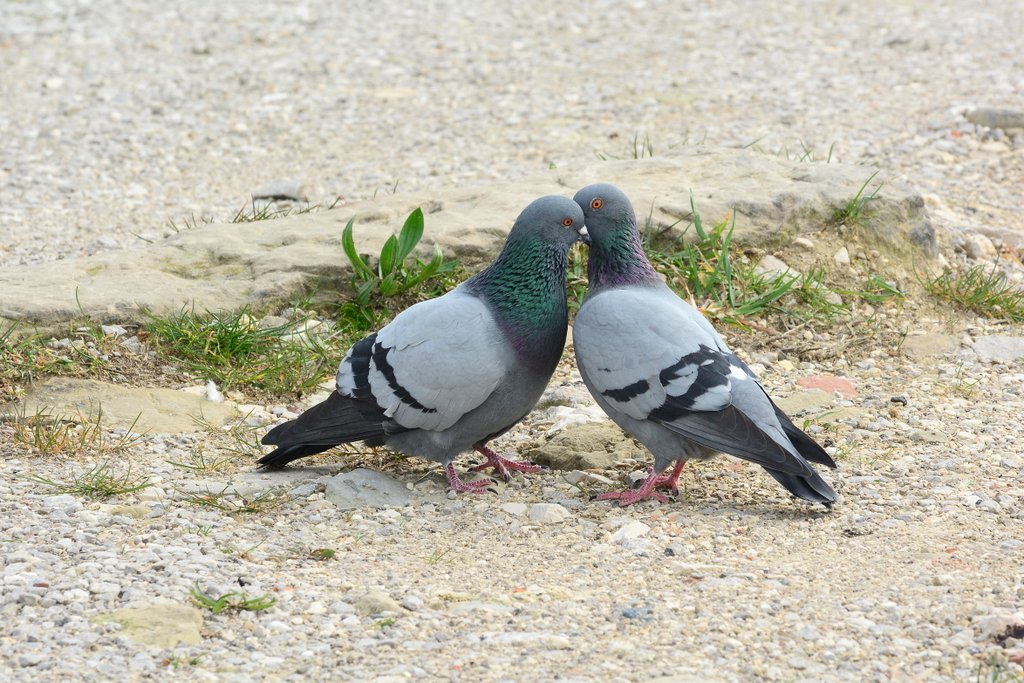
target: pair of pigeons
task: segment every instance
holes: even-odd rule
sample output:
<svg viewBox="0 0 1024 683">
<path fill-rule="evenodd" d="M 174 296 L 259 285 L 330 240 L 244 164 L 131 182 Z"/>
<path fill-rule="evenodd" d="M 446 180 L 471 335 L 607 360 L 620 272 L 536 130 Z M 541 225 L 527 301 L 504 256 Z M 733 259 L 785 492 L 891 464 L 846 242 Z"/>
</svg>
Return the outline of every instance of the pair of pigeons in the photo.
<svg viewBox="0 0 1024 683">
<path fill-rule="evenodd" d="M 674 494 L 685 461 L 724 452 L 757 463 L 797 498 L 830 506 L 838 497 L 809 462 L 835 467 L 833 460 L 773 403 L 750 368 L 731 352 L 714 328 L 697 310 L 674 294 L 659 278 L 644 253 L 632 206 L 622 191 L 605 183 L 583 187 L 572 199 L 550 195 L 534 201 L 520 214 L 495 262 L 447 294 L 409 307 L 382 329 L 355 344 L 339 364 L 335 390 L 328 399 L 266 433 L 262 443 L 278 447 L 258 462 L 271 469 L 344 443 L 360 441 L 438 462 L 443 466 L 453 492 L 480 492 L 489 481 L 461 481 L 452 462 L 458 454 L 473 448 L 487 459 L 473 470 L 491 468 L 507 479 L 509 470 L 532 472 L 541 469 L 532 463 L 504 458 L 486 444 L 510 429 L 533 409 L 559 362 L 567 334 L 566 274 L 569 248 L 580 238 L 589 245 L 589 290 L 574 322 L 573 339 L 579 372 L 596 401 L 620 427 L 647 446 L 655 457 L 654 467 L 638 488 L 599 496 L 625 506 L 647 499 L 666 500 L 656 489 L 667 486 Z"/>
</svg>

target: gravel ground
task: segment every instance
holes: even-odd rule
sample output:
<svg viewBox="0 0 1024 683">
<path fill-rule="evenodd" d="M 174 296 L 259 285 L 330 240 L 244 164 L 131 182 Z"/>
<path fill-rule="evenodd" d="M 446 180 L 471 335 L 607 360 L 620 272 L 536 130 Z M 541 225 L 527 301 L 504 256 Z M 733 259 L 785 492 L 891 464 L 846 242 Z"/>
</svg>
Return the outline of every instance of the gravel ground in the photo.
<svg viewBox="0 0 1024 683">
<path fill-rule="evenodd" d="M 631 156 L 633 135 L 649 136 L 656 154 L 678 144 L 749 145 L 774 153 L 802 156 L 801 140 L 822 160 L 834 144 L 833 159 L 872 163 L 896 172 L 951 206 L 947 229 L 1019 228 L 1024 182 L 1024 140 L 1019 133 L 977 127 L 963 119 L 964 110 L 979 106 L 1024 110 L 1024 15 L 1003 0 L 959 0 L 929 5 L 881 1 L 774 4 L 769 12 L 742 0 L 719 1 L 713 8 L 684 9 L 671 2 L 597 2 L 584 9 L 527 1 L 499 11 L 456 0 L 413 10 L 404 3 L 301 3 L 291 6 L 262 2 L 4 2 L 0 42 L 0 267 L 143 244 L 194 218 L 230 219 L 257 190 L 273 180 L 301 180 L 311 201 L 365 197 L 398 189 L 496 182 L 599 154 Z"/>
<path fill-rule="evenodd" d="M 227 453 L 220 437 L 152 435 L 122 458 L 156 486 L 103 503 L 47 490 L 27 475 L 64 481 L 100 461 L 32 457 L 0 433 L 0 613 L 0 672 L 5 680 L 293 680 L 636 681 L 671 675 L 675 681 L 952 681 L 990 673 L 989 658 L 1024 660 L 1020 639 L 996 640 L 1008 625 L 1024 624 L 1024 426 L 1024 365 L 979 360 L 970 339 L 1015 330 L 952 316 L 913 319 L 914 333 L 964 337 L 958 349 L 932 356 L 889 355 L 888 348 L 814 362 L 765 356 L 763 379 L 773 395 L 791 395 L 801 377 L 834 374 L 848 378 L 858 393 L 842 406 L 863 411 L 816 435 L 829 440 L 842 469 L 827 475 L 843 498 L 831 513 L 792 500 L 763 473 L 726 459 L 685 469 L 680 502 L 620 509 L 590 501 L 559 472 L 517 478 L 493 495 L 448 499 L 437 469 L 421 463 L 363 463 L 401 473 L 421 498 L 403 509 L 341 511 L 315 486 L 271 510 L 235 515 L 187 503 L 177 491 L 197 476 L 171 464 L 205 443 L 208 453 Z M 673 144 L 755 144 L 769 153 L 799 154 L 801 140 L 824 156 L 896 169 L 931 196 L 947 233 L 988 228 L 1021 232 L 1024 142 L 1017 133 L 971 125 L 962 113 L 975 105 L 1024 110 L 1023 15 L 1006 3 L 957 0 L 926 9 L 892 2 L 789 4 L 758 14 L 753 4 L 733 0 L 689 11 L 667 3 L 597 3 L 584 10 L 521 3 L 502 12 L 456 1 L 413 10 L 404 4 L 296 4 L 186 1 L 175 3 L 6 2 L 0 37 L 0 267 L 146 244 L 188 216 L 230 218 L 253 191 L 273 180 L 300 179 L 310 200 L 507 179 L 602 153 L 629 157 L 635 131 L 649 135 L 656 153 Z M 278 598 L 267 611 L 207 613 L 200 644 L 172 647 L 142 646 L 99 615 L 167 600 L 182 605 L 196 581 L 212 594 L 236 590 Z M 536 420 L 500 442 L 508 449 L 534 438 Z M 320 547 L 337 551 L 331 560 L 310 557 Z M 231 467 L 246 470 L 251 459 L 233 457 Z M 1023 676 L 1018 662 L 1003 679 Z"/>
</svg>

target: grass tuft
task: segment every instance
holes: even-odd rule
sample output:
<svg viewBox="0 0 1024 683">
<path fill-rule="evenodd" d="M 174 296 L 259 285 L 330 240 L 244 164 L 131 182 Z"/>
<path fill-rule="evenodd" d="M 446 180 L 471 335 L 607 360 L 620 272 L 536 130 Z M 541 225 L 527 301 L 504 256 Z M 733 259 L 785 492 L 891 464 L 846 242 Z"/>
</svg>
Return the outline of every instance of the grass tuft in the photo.
<svg viewBox="0 0 1024 683">
<path fill-rule="evenodd" d="M 297 388 L 310 388 L 316 385 L 327 371 L 332 370 L 346 347 L 347 339 L 334 330 L 323 334 L 296 334 L 297 325 L 293 323 L 265 328 L 259 327 L 247 308 L 234 312 L 209 312 L 202 314 L 186 309 L 168 316 L 150 315 L 146 326 L 158 353 L 177 362 L 188 371 L 206 380 L 212 380 L 225 389 L 250 387 L 278 394 L 286 393 Z"/>
<path fill-rule="evenodd" d="M 269 594 L 253 597 L 249 597 L 243 592 L 232 591 L 215 597 L 208 594 L 201 588 L 197 581 L 190 589 L 190 597 L 193 603 L 216 614 L 226 610 L 247 611 L 261 611 L 266 610 L 276 604 L 276 598 Z"/>
<path fill-rule="evenodd" d="M 879 182 L 869 194 L 865 194 L 868 184 L 876 177 L 880 171 L 875 171 L 862 185 L 854 196 L 847 201 L 844 205 L 833 210 L 832 221 L 833 225 L 863 225 L 868 218 L 868 204 L 875 200 L 884 183 Z"/>
<path fill-rule="evenodd" d="M 28 480 L 47 486 L 56 493 L 78 495 L 94 498 L 104 498 L 136 492 L 151 486 L 147 477 L 132 477 L 130 466 L 123 474 L 114 474 L 108 469 L 109 462 L 104 462 L 69 482 L 56 481 L 37 475 L 29 475 Z"/>
<path fill-rule="evenodd" d="M 289 497 L 285 494 L 272 490 L 266 490 L 252 497 L 245 497 L 233 491 L 227 491 L 230 486 L 226 485 L 221 491 L 217 492 L 208 490 L 200 491 L 187 491 L 180 489 L 175 489 L 185 502 L 199 506 L 214 509 L 229 514 L 247 514 L 264 512 L 279 507 L 288 501 Z"/>
<path fill-rule="evenodd" d="M 139 444 L 144 436 L 134 432 L 139 416 L 132 423 L 125 432 L 111 441 L 103 425 L 102 406 L 86 415 L 80 412 L 73 415 L 53 414 L 49 408 L 39 408 L 31 417 L 17 409 L 13 415 L 12 427 L 15 442 L 28 446 L 44 455 L 59 455 L 76 456 L 97 452 L 118 453 L 123 452 Z"/>
<path fill-rule="evenodd" d="M 1024 321 L 1024 290 L 1014 287 L 1007 282 L 1005 275 L 994 266 L 990 269 L 985 266 L 978 265 L 959 273 L 947 269 L 940 275 L 921 279 L 922 285 L 933 296 L 985 317 L 1006 319 L 1015 322 Z"/>
</svg>

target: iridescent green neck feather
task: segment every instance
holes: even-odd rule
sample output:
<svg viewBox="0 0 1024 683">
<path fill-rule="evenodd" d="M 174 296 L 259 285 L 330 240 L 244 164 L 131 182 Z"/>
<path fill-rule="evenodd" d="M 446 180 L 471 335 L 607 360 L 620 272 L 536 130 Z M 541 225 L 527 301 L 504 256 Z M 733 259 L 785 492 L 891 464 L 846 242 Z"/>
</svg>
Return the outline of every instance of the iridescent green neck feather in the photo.
<svg viewBox="0 0 1024 683">
<path fill-rule="evenodd" d="M 465 286 L 479 296 L 490 306 L 521 362 L 529 368 L 551 374 L 560 359 L 566 338 L 568 321 L 565 276 L 567 265 L 567 246 L 547 242 L 538 235 L 511 236 L 500 255 L 490 266 L 467 281 Z"/>
</svg>

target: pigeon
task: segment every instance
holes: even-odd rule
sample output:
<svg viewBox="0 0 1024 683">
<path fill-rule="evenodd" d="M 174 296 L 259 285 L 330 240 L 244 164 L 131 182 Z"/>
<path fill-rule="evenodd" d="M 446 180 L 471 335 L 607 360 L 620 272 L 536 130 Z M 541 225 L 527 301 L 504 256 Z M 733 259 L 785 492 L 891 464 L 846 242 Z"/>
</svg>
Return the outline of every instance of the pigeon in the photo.
<svg viewBox="0 0 1024 683">
<path fill-rule="evenodd" d="M 461 482 L 451 461 L 460 453 L 472 449 L 488 458 L 476 471 L 491 467 L 507 480 L 509 470 L 537 472 L 540 466 L 503 457 L 485 445 L 521 421 L 536 404 L 561 358 L 567 334 L 566 276 L 569 247 L 586 234 L 582 210 L 573 200 L 553 195 L 536 199 L 518 216 L 498 257 L 485 269 L 442 296 L 412 305 L 375 333 L 354 344 L 338 366 L 335 391 L 295 419 L 272 428 L 261 441 L 276 448 L 257 462 L 266 468 L 279 468 L 294 460 L 328 450 L 336 445 L 360 441 L 443 464 L 451 491 L 480 493 L 490 481 Z"/>
<path fill-rule="evenodd" d="M 573 343 L 579 372 L 593 397 L 615 423 L 646 446 L 655 456 L 654 466 L 637 489 L 604 494 L 598 498 L 617 501 L 623 507 L 646 499 L 667 500 L 654 489 L 665 486 L 677 495 L 679 475 L 688 458 L 708 458 L 720 451 L 759 464 L 795 497 L 832 507 L 838 496 L 809 463 L 837 467 L 831 457 L 774 404 L 751 369 L 732 352 L 705 317 L 664 285 L 645 255 L 630 201 L 618 188 L 602 183 L 582 188 L 573 198 L 583 209 L 589 236 L 588 291 L 573 324 Z M 669 476 L 661 475 L 674 460 L 676 464 Z"/>
</svg>

